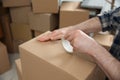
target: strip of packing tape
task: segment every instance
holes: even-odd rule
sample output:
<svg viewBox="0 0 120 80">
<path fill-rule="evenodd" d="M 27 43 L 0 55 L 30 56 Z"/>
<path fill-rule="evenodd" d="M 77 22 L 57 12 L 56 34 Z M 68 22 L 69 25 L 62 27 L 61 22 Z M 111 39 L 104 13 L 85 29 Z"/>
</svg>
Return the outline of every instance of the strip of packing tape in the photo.
<svg viewBox="0 0 120 80">
<path fill-rule="evenodd" d="M 69 41 L 64 39 L 64 38 L 61 39 L 63 47 L 68 53 L 73 53 L 73 48 Z"/>
</svg>

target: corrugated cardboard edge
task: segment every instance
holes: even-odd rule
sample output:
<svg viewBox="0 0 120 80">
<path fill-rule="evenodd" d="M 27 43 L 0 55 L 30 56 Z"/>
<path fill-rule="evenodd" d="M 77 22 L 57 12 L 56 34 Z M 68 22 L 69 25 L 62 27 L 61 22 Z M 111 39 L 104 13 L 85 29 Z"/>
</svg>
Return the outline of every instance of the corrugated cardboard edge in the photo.
<svg viewBox="0 0 120 80">
<path fill-rule="evenodd" d="M 19 59 L 15 60 L 15 62 L 17 71 L 18 77 L 19 80 L 24 80 L 22 79 L 23 75 L 21 63 L 21 59 Z"/>
</svg>

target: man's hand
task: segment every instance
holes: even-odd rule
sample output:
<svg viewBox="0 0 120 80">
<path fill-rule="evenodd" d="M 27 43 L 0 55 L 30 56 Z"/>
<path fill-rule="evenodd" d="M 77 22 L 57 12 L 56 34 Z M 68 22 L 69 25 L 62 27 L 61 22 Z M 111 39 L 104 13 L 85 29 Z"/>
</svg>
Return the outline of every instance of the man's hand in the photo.
<svg viewBox="0 0 120 80">
<path fill-rule="evenodd" d="M 43 41 L 53 40 L 57 40 L 62 38 L 65 34 L 70 32 L 71 30 L 70 29 L 72 28 L 68 27 L 66 28 L 62 28 L 54 31 L 42 36 L 37 40 L 41 41 L 45 42 Z"/>
<path fill-rule="evenodd" d="M 69 40 L 72 46 L 73 46 L 74 50 L 78 52 L 85 53 L 92 55 L 94 55 L 92 54 L 98 52 L 99 48 L 100 45 L 96 43 L 97 42 L 82 31 L 80 30 L 74 30 L 76 31 L 72 31 L 71 33 L 68 33 L 64 36 L 66 40 L 67 38 L 68 42 Z"/>
</svg>

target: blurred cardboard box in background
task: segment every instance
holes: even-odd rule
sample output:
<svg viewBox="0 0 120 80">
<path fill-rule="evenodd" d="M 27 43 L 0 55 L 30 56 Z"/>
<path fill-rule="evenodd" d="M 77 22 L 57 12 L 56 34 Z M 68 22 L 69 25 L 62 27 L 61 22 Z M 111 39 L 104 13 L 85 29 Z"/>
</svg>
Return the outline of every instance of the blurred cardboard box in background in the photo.
<svg viewBox="0 0 120 80">
<path fill-rule="evenodd" d="M 32 4 L 33 12 L 36 13 L 58 13 L 59 9 L 59 0 L 49 0 L 51 1 L 45 0 L 32 0 Z"/>
<path fill-rule="evenodd" d="M 102 46 L 106 48 L 108 51 L 112 45 L 114 38 L 115 37 L 111 34 L 95 34 L 93 37 L 95 40 L 96 41 Z"/>
<path fill-rule="evenodd" d="M 59 26 L 60 28 L 74 25 L 82 22 L 88 19 L 89 17 L 89 11 L 85 9 L 80 8 L 80 2 L 71 2 L 65 1 L 67 2 L 64 1 L 61 6 L 60 9 L 60 21 Z"/>
<path fill-rule="evenodd" d="M 54 14 L 35 14 L 31 12 L 30 14 L 29 12 L 29 22 L 31 30 L 35 30 L 43 32 L 50 30 L 51 30 L 55 29 L 58 25 L 58 15 Z"/>
<path fill-rule="evenodd" d="M 27 6 L 31 4 L 31 1 L 29 0 L 2 0 L 3 6 L 4 7 L 14 7 Z"/>
<path fill-rule="evenodd" d="M 5 72 L 10 69 L 10 64 L 9 60 L 6 46 L 1 42 L 0 43 L 0 74 L 4 73 Z"/>
<path fill-rule="evenodd" d="M 25 6 L 27 7 L 22 7 L 10 8 L 10 14 L 12 21 L 12 23 L 20 23 L 29 24 L 28 17 L 28 15 L 31 11 L 31 7 L 29 6 Z"/>
<path fill-rule="evenodd" d="M 27 41 L 33 38 L 32 37 L 32 36 L 29 25 L 25 24 L 11 23 L 11 28 L 13 39 L 13 40 L 17 40 L 20 41 L 18 40 L 23 41 Z"/>
</svg>

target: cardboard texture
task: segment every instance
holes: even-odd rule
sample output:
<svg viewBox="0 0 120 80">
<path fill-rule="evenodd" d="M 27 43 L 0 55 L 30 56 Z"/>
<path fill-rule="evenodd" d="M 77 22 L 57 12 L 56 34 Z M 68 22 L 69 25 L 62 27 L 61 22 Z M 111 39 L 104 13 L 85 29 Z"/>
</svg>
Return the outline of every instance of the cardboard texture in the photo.
<svg viewBox="0 0 120 80">
<path fill-rule="evenodd" d="M 0 42 L 0 74 L 4 73 L 5 72 L 10 69 L 10 65 L 8 57 L 8 55 L 6 47 L 3 43 Z"/>
<path fill-rule="evenodd" d="M 48 0 L 32 0 L 32 4 L 33 12 L 36 13 L 58 13 L 59 7 L 59 0 L 52 0 L 48 2 Z M 49 4 L 48 5 L 48 3 L 49 3 Z"/>
<path fill-rule="evenodd" d="M 20 49 L 21 62 L 23 71 L 23 79 L 26 80 L 104 80 L 104 77 L 102 76 L 99 77 L 97 69 L 98 68 L 96 64 L 89 62 L 88 61 L 83 59 L 76 55 L 71 55 L 65 51 L 63 47 L 62 46 L 61 40 L 55 41 L 44 42 L 40 42 L 37 40 L 41 35 L 29 41 L 21 45 L 20 45 L 19 49 Z M 97 74 L 96 75 L 96 76 L 93 75 Z M 46 34 L 41 34 L 44 35 Z"/>
<path fill-rule="evenodd" d="M 29 23 L 28 18 L 28 13 L 32 12 L 31 11 L 31 7 L 27 6 L 26 7 L 22 7 L 10 8 L 10 12 L 11 18 L 13 23 L 23 23 L 28 24 Z"/>
<path fill-rule="evenodd" d="M 49 30 L 54 30 L 58 24 L 58 16 L 54 14 L 39 14 L 29 13 L 29 21 L 30 27 L 32 30 L 36 30 L 41 32 L 45 32 Z"/>
<path fill-rule="evenodd" d="M 26 6 L 30 5 L 31 1 L 30 3 L 30 0 L 2 0 L 3 7 L 15 7 Z"/>
<path fill-rule="evenodd" d="M 109 50 L 113 42 L 114 36 L 110 34 L 96 34 L 93 38 L 101 45 L 107 49 L 108 50 Z"/>
<path fill-rule="evenodd" d="M 4 41 L 4 43 L 7 47 L 8 53 L 14 53 L 13 45 L 13 41 L 11 31 L 10 22 L 10 18 L 8 14 L 4 14 L 1 18 L 1 22 L 3 30 L 4 38 L 3 43 Z"/>
<path fill-rule="evenodd" d="M 89 17 L 89 11 L 84 9 L 79 8 L 80 6 L 80 2 L 71 2 L 65 1 L 67 2 L 63 2 L 60 9 L 60 25 L 59 23 L 60 28 L 74 25 L 82 22 L 88 19 Z"/>
<path fill-rule="evenodd" d="M 18 76 L 18 80 L 23 80 L 23 75 L 21 63 L 21 59 L 16 59 L 18 60 L 15 60 L 17 72 Z"/>
<path fill-rule="evenodd" d="M 32 37 L 32 36 L 29 25 L 25 24 L 23 24 L 11 23 L 11 29 L 13 37 L 14 40 L 23 41 L 27 41 L 31 39 Z"/>
</svg>

